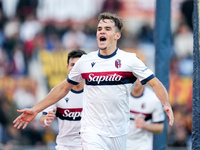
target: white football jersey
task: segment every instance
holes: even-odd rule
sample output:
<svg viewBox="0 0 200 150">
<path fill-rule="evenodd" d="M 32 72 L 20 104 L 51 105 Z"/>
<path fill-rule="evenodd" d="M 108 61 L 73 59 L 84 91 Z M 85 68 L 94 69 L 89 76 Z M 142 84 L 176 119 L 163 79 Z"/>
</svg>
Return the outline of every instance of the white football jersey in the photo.
<svg viewBox="0 0 200 150">
<path fill-rule="evenodd" d="M 78 60 L 73 68 L 70 72 L 67 79 L 70 83 L 74 84 L 78 84 L 82 79 L 85 79 L 83 102 L 83 110 L 81 124 L 81 132 L 87 131 L 110 137 L 114 137 L 123 135 L 128 133 L 129 127 L 129 94 L 132 87 L 137 78 L 144 84 L 148 81 L 154 78 L 153 72 L 147 68 L 141 60 L 133 53 L 129 53 L 119 49 L 115 49 L 117 50 L 112 54 L 107 56 L 100 55 L 100 51 L 92 52 L 86 55 L 84 55 Z"/>
<path fill-rule="evenodd" d="M 134 119 L 138 116 L 142 117 L 148 123 L 160 123 L 164 121 L 164 111 L 162 105 L 162 104 L 158 98 L 156 96 L 153 90 L 147 87 L 144 88 L 144 94 L 139 97 L 134 97 L 131 95 L 129 99 L 130 113 L 130 130 L 127 136 L 127 150 L 152 150 L 153 148 L 153 133 L 146 130 L 141 129 L 136 127 L 134 121 Z"/>
<path fill-rule="evenodd" d="M 56 116 L 58 120 L 59 127 L 59 131 L 57 137 L 56 136 L 56 141 L 57 145 L 68 146 L 76 146 L 80 145 L 81 147 L 81 139 L 80 134 L 81 122 L 80 124 L 82 110 L 83 90 L 79 91 L 70 90 L 68 94 L 59 101 L 53 105 L 52 105 L 44 110 L 43 113 L 43 114 L 47 114 L 48 112 L 53 110 L 55 107 L 56 111 Z"/>
</svg>

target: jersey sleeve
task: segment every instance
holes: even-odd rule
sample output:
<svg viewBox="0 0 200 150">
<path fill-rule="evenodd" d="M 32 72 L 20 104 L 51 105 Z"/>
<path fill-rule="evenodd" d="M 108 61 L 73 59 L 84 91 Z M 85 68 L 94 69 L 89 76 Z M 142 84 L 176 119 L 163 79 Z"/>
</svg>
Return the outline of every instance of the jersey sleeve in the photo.
<svg viewBox="0 0 200 150">
<path fill-rule="evenodd" d="M 152 116 L 152 122 L 154 123 L 163 122 L 165 118 L 164 114 L 164 110 L 163 109 L 162 104 L 158 98 L 157 100 L 157 96 L 156 98 L 155 96 L 156 100 L 154 104 L 154 108 L 155 106 Z"/>
<path fill-rule="evenodd" d="M 56 109 L 56 104 L 54 104 L 50 106 L 43 110 L 42 114 L 45 115 L 49 112 L 52 111 L 54 110 L 52 109 Z"/>
<path fill-rule="evenodd" d="M 153 78 L 155 77 L 153 73 L 140 59 L 135 53 L 133 56 L 132 54 L 132 66 L 131 66 L 133 74 L 140 80 L 143 85 L 145 84 Z"/>
<path fill-rule="evenodd" d="M 82 81 L 81 70 L 81 65 L 83 64 L 81 64 L 83 56 L 75 63 L 75 64 L 72 69 L 68 75 L 67 80 L 68 82 L 74 85 L 76 85 L 80 82 Z"/>
</svg>

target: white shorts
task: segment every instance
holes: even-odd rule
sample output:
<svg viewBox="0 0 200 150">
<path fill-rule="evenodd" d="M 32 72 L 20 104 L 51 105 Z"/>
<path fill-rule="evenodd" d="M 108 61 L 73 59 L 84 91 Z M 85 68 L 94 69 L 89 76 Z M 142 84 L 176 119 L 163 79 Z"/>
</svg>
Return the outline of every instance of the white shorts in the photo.
<svg viewBox="0 0 200 150">
<path fill-rule="evenodd" d="M 93 133 L 84 132 L 82 133 L 81 134 L 83 150 L 126 150 L 126 143 L 127 135 L 125 135 L 117 137 L 104 137 L 104 136 Z"/>
<path fill-rule="evenodd" d="M 56 150 L 82 150 L 82 146 L 66 146 L 58 145 L 54 148 L 56 148 Z"/>
</svg>

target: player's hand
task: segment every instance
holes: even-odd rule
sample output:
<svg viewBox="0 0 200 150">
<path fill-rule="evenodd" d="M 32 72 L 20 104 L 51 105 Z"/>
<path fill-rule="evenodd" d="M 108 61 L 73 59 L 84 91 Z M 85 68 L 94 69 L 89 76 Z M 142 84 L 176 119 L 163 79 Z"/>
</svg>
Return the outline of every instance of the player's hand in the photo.
<svg viewBox="0 0 200 150">
<path fill-rule="evenodd" d="M 137 128 L 139 128 L 144 129 L 146 124 L 146 123 L 143 118 L 139 117 L 137 117 L 134 121 Z"/>
<path fill-rule="evenodd" d="M 171 106 L 164 106 L 164 110 L 167 114 L 169 118 L 169 125 L 172 126 L 173 126 L 174 120 L 173 112 Z"/>
<path fill-rule="evenodd" d="M 16 118 L 13 122 L 15 128 L 20 129 L 20 128 L 23 124 L 23 128 L 21 129 L 25 129 L 29 122 L 32 121 L 36 116 L 38 114 L 31 109 L 29 109 L 25 108 L 27 109 L 17 110 L 17 112 L 22 113 L 21 115 Z"/>
<path fill-rule="evenodd" d="M 55 111 L 57 110 L 53 109 L 53 111 L 48 112 L 46 116 L 45 114 L 45 117 L 46 123 L 50 125 L 55 117 Z"/>
</svg>

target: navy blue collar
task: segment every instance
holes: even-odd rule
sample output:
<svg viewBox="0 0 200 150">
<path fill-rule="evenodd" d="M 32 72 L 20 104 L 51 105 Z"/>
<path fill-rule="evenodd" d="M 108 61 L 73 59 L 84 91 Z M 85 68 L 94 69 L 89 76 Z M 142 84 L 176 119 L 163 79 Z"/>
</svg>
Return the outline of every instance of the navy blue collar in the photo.
<svg viewBox="0 0 200 150">
<path fill-rule="evenodd" d="M 136 97 L 131 94 L 131 96 L 137 99 L 138 98 L 142 97 L 143 96 L 143 92 L 140 96 Z"/>
<path fill-rule="evenodd" d="M 78 94 L 83 92 L 83 89 L 79 91 L 76 91 L 72 89 L 70 91 L 74 93 L 77 93 Z"/>
<path fill-rule="evenodd" d="M 107 55 L 105 56 L 100 54 L 100 50 L 98 50 L 98 55 L 100 58 L 104 58 L 105 59 L 113 57 L 115 55 L 116 55 L 118 48 L 116 48 L 116 49 L 111 55 Z"/>
</svg>

